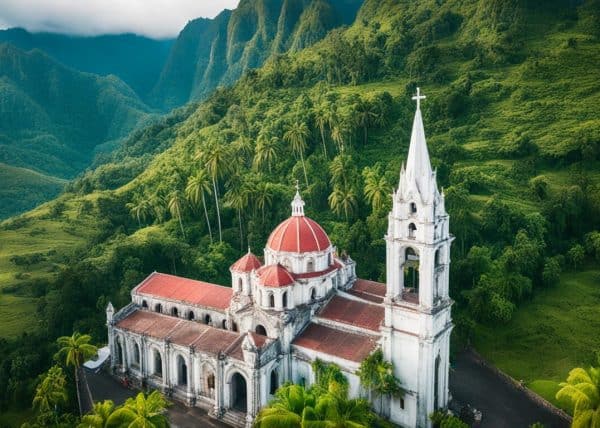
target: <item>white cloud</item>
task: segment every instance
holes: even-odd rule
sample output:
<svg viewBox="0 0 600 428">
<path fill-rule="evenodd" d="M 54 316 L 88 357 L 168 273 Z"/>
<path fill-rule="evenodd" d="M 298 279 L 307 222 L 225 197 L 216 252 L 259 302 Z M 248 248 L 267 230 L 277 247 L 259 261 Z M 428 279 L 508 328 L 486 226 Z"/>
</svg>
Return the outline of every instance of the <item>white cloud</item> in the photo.
<svg viewBox="0 0 600 428">
<path fill-rule="evenodd" d="M 175 37 L 189 20 L 200 17 L 215 17 L 221 10 L 235 8 L 240 0 L 0 0 L 0 28 L 21 27 L 33 32 L 47 31 L 83 35 L 112 34 L 130 32 L 156 38 Z"/>
</svg>

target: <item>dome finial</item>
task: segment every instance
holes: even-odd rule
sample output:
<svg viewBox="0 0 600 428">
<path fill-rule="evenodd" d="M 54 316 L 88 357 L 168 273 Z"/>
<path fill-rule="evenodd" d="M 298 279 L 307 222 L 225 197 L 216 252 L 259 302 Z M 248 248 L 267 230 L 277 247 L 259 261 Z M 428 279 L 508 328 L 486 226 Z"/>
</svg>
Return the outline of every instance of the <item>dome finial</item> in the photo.
<svg viewBox="0 0 600 428">
<path fill-rule="evenodd" d="M 294 198 L 291 204 L 292 206 L 292 216 L 304 216 L 304 204 L 305 204 L 301 197 L 299 190 L 299 183 L 297 179 L 296 182 L 296 193 Z"/>
</svg>

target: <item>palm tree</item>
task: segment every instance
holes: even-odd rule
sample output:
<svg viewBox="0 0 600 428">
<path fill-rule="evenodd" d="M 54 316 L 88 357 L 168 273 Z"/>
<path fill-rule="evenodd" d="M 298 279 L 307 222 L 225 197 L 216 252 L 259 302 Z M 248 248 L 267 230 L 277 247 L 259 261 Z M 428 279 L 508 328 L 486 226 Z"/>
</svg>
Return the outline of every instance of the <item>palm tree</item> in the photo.
<svg viewBox="0 0 600 428">
<path fill-rule="evenodd" d="M 273 185 L 261 179 L 255 190 L 253 199 L 255 204 L 256 209 L 260 210 L 262 214 L 262 222 L 264 225 L 265 217 L 265 209 L 271 205 L 274 194 Z"/>
<path fill-rule="evenodd" d="M 182 215 L 184 199 L 180 191 L 179 190 L 175 190 L 170 193 L 168 200 L 168 208 L 170 213 L 173 218 L 177 218 L 182 232 L 183 237 L 185 238 L 185 232 L 183 228 L 182 219 Z"/>
<path fill-rule="evenodd" d="M 363 176 L 365 184 L 364 187 L 364 193 L 366 198 L 372 206 L 373 211 L 377 211 L 382 207 L 385 200 L 391 192 L 391 188 L 384 175 L 380 171 L 378 167 L 366 167 L 363 171 Z"/>
<path fill-rule="evenodd" d="M 46 375 L 37 387 L 32 404 L 34 409 L 36 409 L 41 413 L 46 413 L 52 411 L 59 405 L 67 403 L 68 399 L 68 395 L 66 389 L 66 379 L 62 369 L 58 366 L 53 366 L 48 371 Z"/>
<path fill-rule="evenodd" d="M 325 138 L 325 134 L 324 132 L 327 125 L 327 115 L 325 103 L 321 102 L 321 103 L 316 104 L 313 110 L 315 117 L 315 122 L 320 132 L 323 148 L 324 154 L 327 159 L 327 152 Z"/>
<path fill-rule="evenodd" d="M 158 223 L 162 223 L 164 220 L 166 215 L 165 202 L 163 197 L 160 194 L 156 193 L 151 196 L 149 200 L 149 204 L 154 214 L 155 219 Z"/>
<path fill-rule="evenodd" d="M 219 232 L 219 239 L 222 243 L 222 230 L 220 214 L 219 199 L 219 194 L 217 184 L 218 179 L 231 170 L 232 166 L 230 163 L 230 150 L 226 145 L 216 140 L 214 140 L 209 142 L 196 154 L 195 159 L 204 163 L 206 169 L 211 178 L 213 186 L 213 194 L 215 198 Z"/>
<path fill-rule="evenodd" d="M 243 242 L 243 233 L 241 215 L 243 210 L 248 206 L 249 202 L 249 195 L 250 193 L 244 184 L 239 181 L 234 185 L 233 184 L 225 195 L 225 204 L 230 207 L 236 210 L 238 215 L 239 228 L 240 232 L 240 243 L 242 251 L 244 247 Z"/>
<path fill-rule="evenodd" d="M 60 348 L 56 355 L 57 358 L 62 359 L 67 367 L 71 366 L 74 370 L 77 394 L 79 406 L 81 412 L 81 398 L 79 392 L 79 369 L 83 362 L 97 354 L 97 347 L 89 343 L 91 340 L 91 335 L 83 335 L 78 332 L 74 332 L 71 336 L 63 336 L 58 338 L 57 342 Z"/>
<path fill-rule="evenodd" d="M 140 427 L 149 428 L 167 428 L 169 424 L 165 414 L 168 403 L 158 391 L 154 391 L 146 396 L 142 391 L 134 398 L 128 398 L 124 405 L 113 412 L 108 420 L 108 426 L 114 426 L 126 428 L 136 428 Z"/>
<path fill-rule="evenodd" d="M 254 167 L 259 170 L 265 163 L 267 166 L 270 173 L 273 165 L 272 164 L 277 161 L 279 154 L 279 143 L 278 139 L 265 133 L 260 133 L 257 140 L 256 151 L 254 159 Z"/>
<path fill-rule="evenodd" d="M 374 392 L 380 397 L 380 402 L 379 406 L 381 412 L 383 409 L 383 397 L 390 396 L 396 396 L 401 395 L 403 391 L 398 380 L 394 375 L 393 364 L 385 360 L 381 349 L 379 349 L 368 356 L 361 364 L 357 374 L 360 380 L 361 385 L 369 391 L 369 401 L 371 398 L 371 393 Z"/>
<path fill-rule="evenodd" d="M 349 222 L 349 218 L 354 212 L 357 207 L 357 200 L 356 193 L 351 186 L 343 185 L 336 185 L 333 190 L 328 199 L 331 209 L 339 215 L 344 212 L 345 220 Z"/>
<path fill-rule="evenodd" d="M 600 368 L 591 367 L 587 370 L 582 368 L 575 368 L 570 371 L 566 381 L 560 384 L 561 388 L 556 395 L 556 400 L 567 400 L 572 404 L 574 411 L 573 416 L 572 427 L 591 428 L 595 428 L 600 427 Z"/>
<path fill-rule="evenodd" d="M 104 428 L 108 427 L 108 421 L 115 409 L 114 401 L 109 400 L 105 400 L 102 402 L 94 403 L 92 411 L 82 417 L 81 422 L 78 426 L 78 428 Z"/>
<path fill-rule="evenodd" d="M 314 394 L 301 385 L 287 384 L 280 387 L 275 393 L 275 398 L 270 402 L 268 406 L 261 409 L 255 420 L 255 428 L 301 427 L 307 426 L 306 421 L 314 419 L 313 415 L 316 402 L 316 398 Z"/>
<path fill-rule="evenodd" d="M 293 152 L 299 154 L 301 160 L 305 178 L 305 182 L 308 187 L 308 182 L 306 170 L 304 160 L 304 153 L 307 147 L 307 143 L 306 142 L 310 134 L 309 127 L 303 122 L 296 122 L 289 126 L 284 134 L 283 139 L 290 144 Z"/>
<path fill-rule="evenodd" d="M 372 123 L 376 121 L 378 116 L 375 106 L 371 103 L 365 100 L 360 99 L 355 105 L 356 119 L 357 124 L 363 128 L 363 143 L 366 145 L 368 141 L 368 130 Z"/>
<path fill-rule="evenodd" d="M 185 191 L 188 201 L 196 207 L 201 199 L 211 243 L 212 245 L 213 240 L 211 226 L 206 205 L 205 196 L 205 192 L 210 195 L 211 191 L 211 184 L 209 176 L 205 169 L 200 169 L 195 176 L 189 177 L 187 186 Z"/>
<path fill-rule="evenodd" d="M 354 165 L 353 160 L 351 156 L 346 154 L 339 154 L 332 160 L 330 166 L 331 180 L 331 184 L 336 185 L 348 185 L 348 172 L 354 170 Z"/>
<path fill-rule="evenodd" d="M 138 201 L 134 203 L 134 202 L 127 203 L 126 206 L 129 210 L 132 217 L 137 219 L 138 225 L 141 229 L 141 223 L 146 221 L 147 217 L 152 211 L 152 207 L 147 199 L 138 199 Z"/>
</svg>

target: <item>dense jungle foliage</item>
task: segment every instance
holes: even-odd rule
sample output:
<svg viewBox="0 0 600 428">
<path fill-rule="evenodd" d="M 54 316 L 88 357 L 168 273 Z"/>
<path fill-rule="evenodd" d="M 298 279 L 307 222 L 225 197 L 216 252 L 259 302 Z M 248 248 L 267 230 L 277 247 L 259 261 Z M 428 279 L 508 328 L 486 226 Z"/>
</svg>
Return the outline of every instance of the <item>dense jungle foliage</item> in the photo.
<svg viewBox="0 0 600 428">
<path fill-rule="evenodd" d="M 7 409 L 29 404 L 38 373 L 49 368 L 54 338 L 76 330 L 90 332 L 99 343 L 105 340 L 104 308 L 110 300 L 117 308 L 128 302 L 130 289 L 154 269 L 229 285 L 228 267 L 250 247 L 259 253 L 273 227 L 289 216 L 295 181 L 300 183 L 308 215 L 321 223 L 336 246 L 356 260 L 360 277 L 384 281 L 385 241 L 391 190 L 397 183 L 401 163 L 406 157 L 414 106 L 410 98 L 418 84 L 428 97 L 422 106 L 428 143 L 440 185 L 444 189 L 456 241 L 452 253 L 451 295 L 456 301 L 454 346 L 476 341 L 479 328 L 501 328 L 536 296 L 561 287 L 561 275 L 597 266 L 600 256 L 600 125 L 596 109 L 600 102 L 600 4 L 599 0 L 535 2 L 525 0 L 365 1 L 352 27 L 330 32 L 325 39 L 302 51 L 271 57 L 262 68 L 248 72 L 232 88 L 219 88 L 206 102 L 181 107 L 157 123 L 136 132 L 114 154 L 100 158 L 95 166 L 70 184 L 63 195 L 40 208 L 0 224 L 0 267 L 4 268 L 2 298 L 35 300 L 21 313 L 21 322 L 30 321 L 26 334 L 15 324 L 15 334 L 0 342 L 0 384 L 9 386 L 0 391 L 0 407 Z M 588 333 L 598 326 L 597 309 L 583 309 L 575 320 L 556 319 L 586 325 L 588 329 L 569 328 L 568 333 L 578 338 L 570 348 L 563 345 L 561 358 L 576 364 L 589 362 L 600 339 Z M 600 304 L 597 289 L 581 303 Z M 525 344 L 542 338 L 519 337 Z M 529 357 L 542 366 L 538 352 Z M 560 346 L 568 338 L 551 337 Z"/>
</svg>

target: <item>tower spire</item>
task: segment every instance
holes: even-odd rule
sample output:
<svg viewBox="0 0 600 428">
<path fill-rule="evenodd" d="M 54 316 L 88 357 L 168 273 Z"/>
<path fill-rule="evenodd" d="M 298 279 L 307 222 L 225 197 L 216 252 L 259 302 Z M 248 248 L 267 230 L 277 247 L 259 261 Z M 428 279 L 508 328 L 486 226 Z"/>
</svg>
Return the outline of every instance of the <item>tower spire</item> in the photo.
<svg viewBox="0 0 600 428">
<path fill-rule="evenodd" d="M 421 95 L 420 88 L 417 88 L 417 94 L 411 98 L 416 101 L 416 112 L 414 118 L 408 156 L 406 166 L 406 178 L 408 182 L 415 182 L 419 191 L 422 193 L 429 189 L 427 184 L 431 178 L 432 172 L 431 164 L 427 148 L 423 122 L 419 103 L 427 97 Z"/>
<path fill-rule="evenodd" d="M 305 204 L 301 197 L 299 190 L 299 183 L 297 179 L 296 182 L 296 193 L 294 198 L 291 204 L 292 208 L 292 216 L 304 216 L 304 206 Z"/>
</svg>

